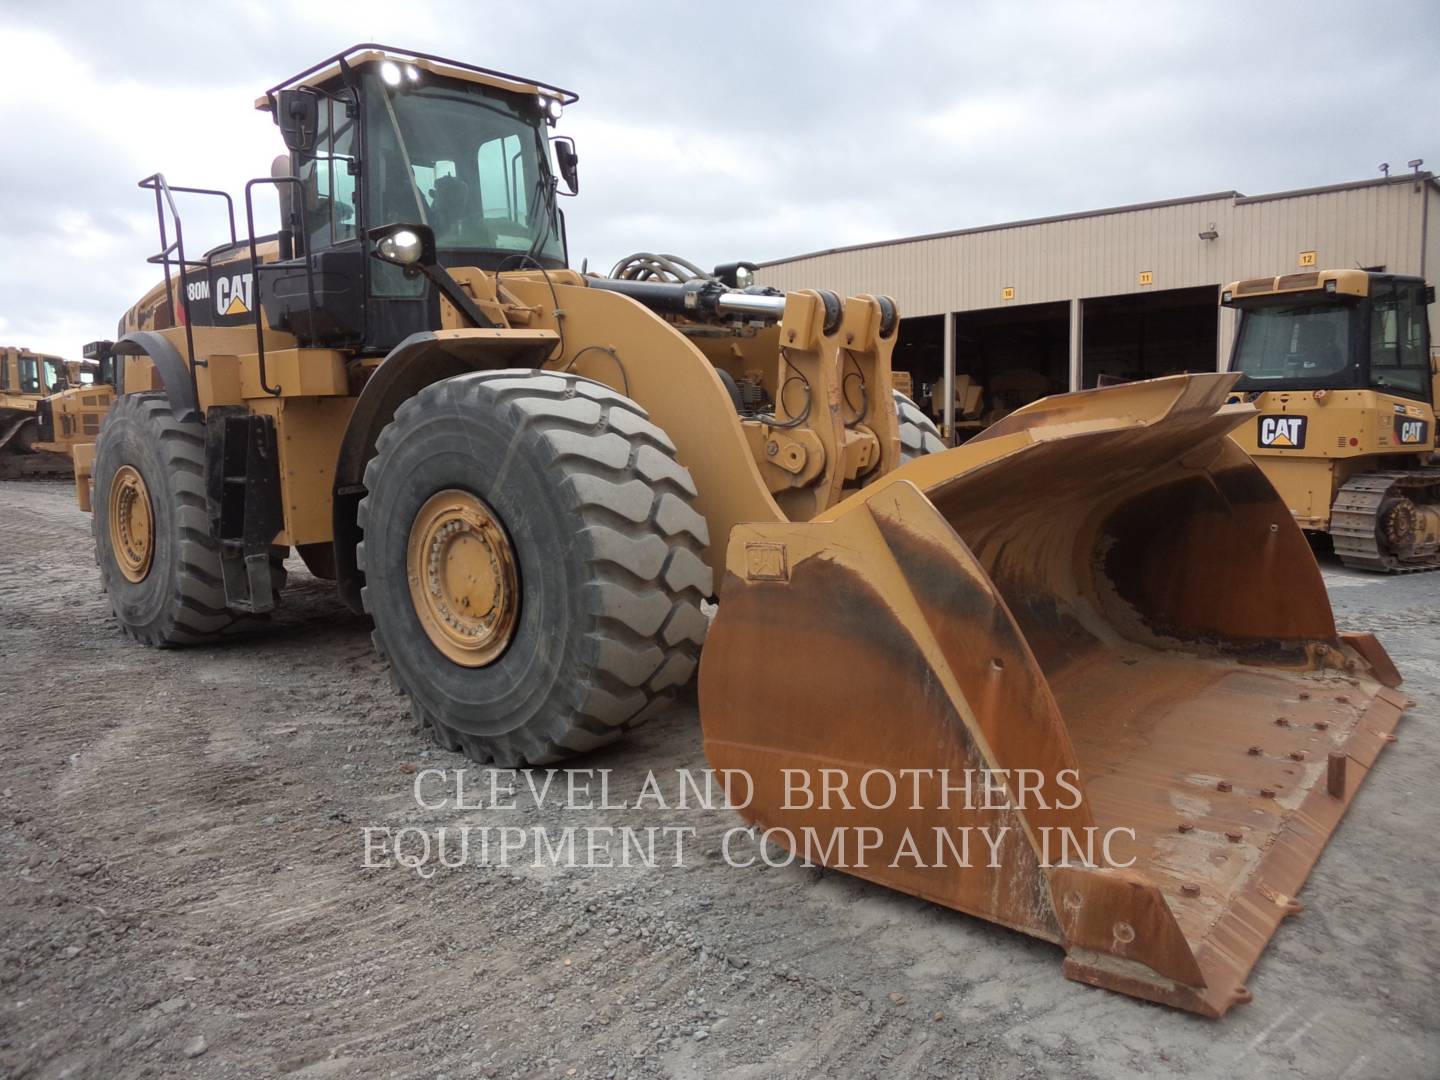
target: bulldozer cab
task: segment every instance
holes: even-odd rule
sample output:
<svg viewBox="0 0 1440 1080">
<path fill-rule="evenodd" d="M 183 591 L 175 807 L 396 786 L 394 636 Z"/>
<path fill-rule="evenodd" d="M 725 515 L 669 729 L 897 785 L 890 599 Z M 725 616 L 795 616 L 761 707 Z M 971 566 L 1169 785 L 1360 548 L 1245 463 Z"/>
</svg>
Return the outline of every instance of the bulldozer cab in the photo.
<svg viewBox="0 0 1440 1080">
<path fill-rule="evenodd" d="M 1435 292 L 1419 278 L 1348 270 L 1294 275 L 1237 282 L 1223 292 L 1222 303 L 1239 311 L 1239 321 L 1230 369 L 1242 373 L 1234 389 L 1241 393 L 1368 389 L 1433 403 L 1429 332 L 1426 309 Z"/>
<path fill-rule="evenodd" d="M 0 352 L 0 391 L 16 396 L 37 398 L 65 389 L 71 380 L 70 365 L 58 357 L 37 354 L 25 349 L 7 348 Z"/>
<path fill-rule="evenodd" d="M 440 326 L 439 297 L 424 277 L 370 257 L 371 231 L 397 222 L 426 226 L 433 234 L 438 264 L 486 269 L 564 269 L 566 250 L 547 129 L 577 97 L 569 91 L 419 54 L 401 55 L 362 47 L 297 75 L 266 92 L 256 106 L 274 114 L 290 152 L 288 167 L 266 181 L 279 189 L 282 219 L 274 260 L 261 264 L 257 298 L 273 329 L 294 333 L 303 344 L 383 354 L 411 334 Z M 211 286 L 215 324 L 250 315 L 254 307 L 241 284 L 226 284 L 226 269 Z"/>
</svg>

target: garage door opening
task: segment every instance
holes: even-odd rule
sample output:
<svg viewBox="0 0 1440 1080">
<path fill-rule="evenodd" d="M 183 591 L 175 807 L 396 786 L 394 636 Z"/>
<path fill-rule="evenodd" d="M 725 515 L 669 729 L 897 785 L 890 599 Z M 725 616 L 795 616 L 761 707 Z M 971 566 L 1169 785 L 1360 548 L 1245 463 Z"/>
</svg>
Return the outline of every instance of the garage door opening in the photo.
<svg viewBox="0 0 1440 1080">
<path fill-rule="evenodd" d="M 956 439 L 962 442 L 1027 403 L 1069 390 L 1069 304 L 1062 302 L 966 312 L 956 314 Z"/>
<path fill-rule="evenodd" d="M 1083 387 L 1090 388 L 1114 382 L 1138 380 L 1188 372 L 1211 372 L 1217 368 L 1218 285 L 1093 299 L 1083 301 Z"/>
<path fill-rule="evenodd" d="M 892 359 L 892 371 L 898 376 L 908 376 L 912 388 L 906 391 L 904 378 L 896 377 L 896 388 L 912 397 L 926 414 L 936 418 L 937 424 L 943 411 L 944 346 L 944 315 L 901 318 Z"/>
</svg>

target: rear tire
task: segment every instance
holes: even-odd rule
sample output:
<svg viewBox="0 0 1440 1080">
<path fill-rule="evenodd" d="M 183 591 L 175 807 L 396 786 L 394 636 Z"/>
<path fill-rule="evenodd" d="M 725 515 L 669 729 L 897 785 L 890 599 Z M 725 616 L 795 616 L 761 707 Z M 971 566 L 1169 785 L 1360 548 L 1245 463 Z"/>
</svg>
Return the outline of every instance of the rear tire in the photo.
<svg viewBox="0 0 1440 1080">
<path fill-rule="evenodd" d="M 119 396 L 107 415 L 96 441 L 92 527 L 102 583 L 122 632 L 152 647 L 191 644 L 211 640 L 236 623 L 240 616 L 226 607 L 218 545 L 210 536 L 205 487 L 205 438 L 202 424 L 177 422 L 163 391 Z M 115 513 L 122 506 L 135 527 L 120 523 Z M 148 544 L 140 534 L 148 531 Z"/>
<path fill-rule="evenodd" d="M 898 416 L 901 445 L 901 465 L 920 457 L 944 451 L 946 447 L 940 431 L 934 422 L 907 396 L 897 390 L 893 392 Z"/>
<path fill-rule="evenodd" d="M 506 766 L 544 763 L 606 744 L 668 706 L 693 675 L 708 624 L 699 604 L 712 593 L 712 573 L 703 560 L 709 537 L 705 521 L 692 507 L 697 491 L 668 437 L 636 403 L 598 382 L 553 372 L 513 370 L 467 374 L 433 384 L 405 403 L 382 433 L 365 474 L 357 563 L 366 576 L 361 598 L 375 625 L 374 640 L 418 718 L 442 746 Z M 470 544 L 462 586 L 437 618 L 422 590 L 448 595 L 454 579 L 450 552 Z M 484 639 L 468 656 L 440 622 L 465 626 Z M 447 503 L 469 517 L 458 529 L 469 538 L 454 542 L 443 521 Z M 477 622 L 480 609 L 496 628 Z"/>
</svg>

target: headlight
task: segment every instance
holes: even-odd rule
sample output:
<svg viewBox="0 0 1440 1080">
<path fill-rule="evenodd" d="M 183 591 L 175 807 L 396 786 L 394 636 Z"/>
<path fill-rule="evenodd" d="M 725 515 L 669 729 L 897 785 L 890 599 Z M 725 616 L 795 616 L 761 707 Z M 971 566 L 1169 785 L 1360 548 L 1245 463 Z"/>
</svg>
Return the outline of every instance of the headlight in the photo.
<svg viewBox="0 0 1440 1080">
<path fill-rule="evenodd" d="M 379 256 L 386 261 L 405 266 L 413 265 L 420 259 L 423 249 L 422 239 L 414 232 L 406 229 L 385 237 L 378 242 L 376 250 Z"/>
<path fill-rule="evenodd" d="M 736 287 L 742 290 L 749 288 L 754 284 L 754 273 L 747 267 L 742 265 L 736 268 L 735 275 Z"/>
<path fill-rule="evenodd" d="M 556 122 L 561 118 L 563 111 L 563 104 L 560 99 L 541 94 L 537 96 L 542 110 L 551 122 Z"/>
<path fill-rule="evenodd" d="M 400 85 L 402 78 L 402 74 L 398 65 L 391 61 L 387 60 L 381 64 L 380 70 L 383 81 L 388 85 L 393 87 Z"/>
</svg>

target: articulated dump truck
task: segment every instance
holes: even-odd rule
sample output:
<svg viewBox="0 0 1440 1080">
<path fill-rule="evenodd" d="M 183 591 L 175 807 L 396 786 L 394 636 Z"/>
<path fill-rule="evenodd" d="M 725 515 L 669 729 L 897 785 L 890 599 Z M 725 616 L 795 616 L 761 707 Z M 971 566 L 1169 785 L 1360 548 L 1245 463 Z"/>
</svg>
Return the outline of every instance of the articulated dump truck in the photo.
<svg viewBox="0 0 1440 1080">
<path fill-rule="evenodd" d="M 175 199 L 218 195 L 152 178 L 165 279 L 91 355 L 118 359 L 119 396 L 95 444 L 77 449 L 81 503 L 92 509 L 99 571 L 121 628 L 157 647 L 211 641 L 279 604 L 292 551 L 370 619 L 398 686 L 440 745 L 501 766 L 538 765 L 603 746 L 668 706 L 696 674 L 706 757 L 734 783 L 736 809 L 775 841 L 815 861 L 1057 943 L 1071 978 L 1216 1017 L 1248 996 L 1243 984 L 1405 709 L 1395 668 L 1370 634 L 1340 634 L 1305 538 L 1265 477 L 1228 435 L 1255 411 L 1226 401 L 1235 375 L 1185 376 L 1039 400 L 951 451 L 890 381 L 897 309 L 885 296 L 773 291 L 747 282 L 742 263 L 706 272 L 671 257 L 638 254 L 604 277 L 569 270 L 556 194 L 578 185 L 575 145 L 548 132 L 575 95 L 554 86 L 424 54 L 367 44 L 326 60 L 264 93 L 289 152 L 245 191 L 247 224 L 255 186 L 280 190 L 280 231 L 187 256 Z"/>
</svg>

